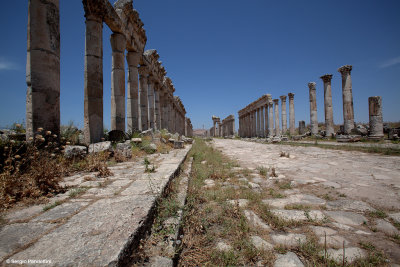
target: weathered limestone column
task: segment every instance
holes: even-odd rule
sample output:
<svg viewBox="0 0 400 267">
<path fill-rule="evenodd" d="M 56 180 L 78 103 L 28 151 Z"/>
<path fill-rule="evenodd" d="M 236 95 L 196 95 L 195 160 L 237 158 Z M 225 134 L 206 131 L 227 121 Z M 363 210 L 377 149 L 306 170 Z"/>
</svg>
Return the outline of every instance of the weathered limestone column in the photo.
<svg viewBox="0 0 400 267">
<path fill-rule="evenodd" d="M 305 121 L 299 121 L 299 134 L 301 135 L 305 134 Z"/>
<path fill-rule="evenodd" d="M 354 110 L 353 106 L 352 87 L 351 74 L 352 66 L 350 65 L 346 65 L 341 67 L 337 70 L 341 73 L 342 77 L 342 88 L 343 106 L 344 128 L 344 133 L 349 134 L 354 127 Z"/>
<path fill-rule="evenodd" d="M 260 137 L 265 137 L 265 131 L 264 116 L 264 106 L 261 106 L 260 109 L 260 118 L 261 122 Z"/>
<path fill-rule="evenodd" d="M 323 80 L 324 84 L 324 103 L 325 121 L 326 135 L 327 137 L 331 137 L 334 132 L 333 111 L 332 100 L 331 83 L 332 75 L 330 74 L 326 74 L 320 77 Z"/>
<path fill-rule="evenodd" d="M 127 124 L 128 128 L 131 132 L 138 131 L 140 127 L 139 126 L 139 112 L 138 89 L 138 66 L 140 59 L 140 53 L 131 51 L 128 51 L 126 58 L 128 65 L 128 80 L 127 91 L 128 95 L 127 100 Z"/>
<path fill-rule="evenodd" d="M 274 99 L 273 101 L 275 105 L 274 104 L 275 114 L 275 136 L 279 136 L 281 135 L 280 131 L 279 114 L 279 99 Z"/>
<path fill-rule="evenodd" d="M 174 113 L 173 108 L 173 99 L 170 95 L 168 98 L 168 115 L 169 113 L 168 122 L 168 131 L 172 133 L 173 133 L 173 117 L 174 119 L 173 111 Z"/>
<path fill-rule="evenodd" d="M 290 135 L 294 135 L 295 133 L 295 119 L 294 102 L 294 95 L 293 93 L 289 93 L 288 95 L 289 99 L 289 131 Z"/>
<path fill-rule="evenodd" d="M 383 127 L 382 106 L 382 98 L 379 96 L 372 96 L 374 97 L 369 97 L 368 101 L 369 103 L 369 122 L 370 128 L 369 139 L 378 140 L 383 139 L 384 137 Z"/>
<path fill-rule="evenodd" d="M 60 51 L 59 0 L 49 0 L 47 1 L 33 0 L 28 1 L 28 22 L 27 29 L 28 33 L 27 48 L 26 80 L 27 84 L 26 115 L 26 138 L 33 137 L 34 133 L 41 127 L 59 136 L 60 130 Z"/>
<path fill-rule="evenodd" d="M 257 122 L 256 111 L 255 108 L 252 112 L 253 116 L 252 120 L 253 122 L 253 126 L 252 137 L 256 137 L 257 135 L 257 126 L 256 128 Z"/>
<path fill-rule="evenodd" d="M 140 68 L 139 66 L 139 75 L 140 87 L 139 91 L 140 109 L 140 114 L 141 124 L 140 131 L 144 131 L 148 129 L 149 129 L 148 118 L 148 71 L 145 66 L 141 66 Z"/>
<path fill-rule="evenodd" d="M 269 107 L 268 114 L 268 137 L 272 137 L 274 134 L 274 125 L 273 108 L 273 103 L 272 98 L 269 94 L 268 99 L 268 109 Z"/>
<path fill-rule="evenodd" d="M 217 136 L 216 133 L 216 120 L 213 120 L 213 123 L 214 135 L 212 136 L 216 137 Z"/>
<path fill-rule="evenodd" d="M 155 105 L 154 88 L 155 82 L 154 77 L 150 75 L 148 79 L 148 102 L 149 122 L 149 126 L 150 128 L 155 129 Z"/>
<path fill-rule="evenodd" d="M 155 129 L 161 130 L 161 116 L 160 99 L 160 93 L 159 84 L 155 84 L 154 88 L 155 106 Z"/>
<path fill-rule="evenodd" d="M 308 82 L 309 92 L 310 112 L 310 118 L 311 130 L 311 134 L 314 135 L 318 134 L 318 125 L 317 112 L 316 93 L 316 83 L 314 82 L 310 82 L 309 84 Z"/>
<path fill-rule="evenodd" d="M 87 144 L 99 142 L 103 136 L 103 60 L 102 31 L 103 27 L 101 18 L 90 15 L 86 15 L 86 28 L 85 51 L 84 83 L 84 131 L 85 141 Z"/>
<path fill-rule="evenodd" d="M 261 134 L 261 128 L 260 130 L 261 126 L 260 114 L 260 110 L 258 107 L 255 112 L 256 118 L 256 135 L 258 138 Z"/>
<path fill-rule="evenodd" d="M 268 101 L 267 103 L 264 107 L 265 113 L 264 111 L 265 115 L 264 113 L 265 121 L 265 125 L 264 136 L 267 137 L 268 137 L 268 131 L 269 133 L 268 128 L 269 127 L 268 124 L 269 126 L 268 119 Z"/>
<path fill-rule="evenodd" d="M 285 135 L 286 135 L 287 131 L 287 121 L 286 104 L 286 95 L 282 95 L 281 97 L 280 95 L 281 103 L 281 110 L 282 128 L 282 134 Z"/>
<path fill-rule="evenodd" d="M 126 40 L 124 35 L 120 33 L 113 33 L 110 38 L 111 45 L 112 49 L 112 66 L 111 89 L 111 130 L 118 130 L 125 131 L 125 78 L 124 53 L 126 46 Z"/>
<path fill-rule="evenodd" d="M 246 118 L 246 137 L 251 137 L 251 114 L 248 112 L 247 111 Z"/>
<path fill-rule="evenodd" d="M 167 100 L 168 102 L 167 96 L 165 91 L 161 91 L 160 98 L 161 96 L 161 104 L 162 108 L 161 125 L 162 129 L 168 129 L 168 117 L 169 119 L 168 109 Z"/>
</svg>

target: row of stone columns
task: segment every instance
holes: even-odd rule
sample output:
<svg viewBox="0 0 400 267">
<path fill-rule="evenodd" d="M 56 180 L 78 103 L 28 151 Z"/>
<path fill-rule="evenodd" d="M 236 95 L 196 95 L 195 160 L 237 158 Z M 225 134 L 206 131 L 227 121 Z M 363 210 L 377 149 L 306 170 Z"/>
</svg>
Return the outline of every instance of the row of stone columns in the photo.
<svg viewBox="0 0 400 267">
<path fill-rule="evenodd" d="M 243 109 L 239 111 L 239 136 L 244 137 L 269 137 L 285 135 L 287 132 L 287 112 L 286 95 L 280 96 L 281 102 L 282 124 L 282 128 L 280 127 L 279 104 L 279 99 L 272 99 L 272 95 L 267 94 L 247 106 Z M 294 134 L 295 130 L 294 119 L 294 94 L 289 92 L 289 133 Z"/>
<path fill-rule="evenodd" d="M 92 143 L 100 141 L 103 136 L 103 21 L 107 24 L 113 32 L 110 38 L 112 53 L 111 92 L 111 130 L 125 131 L 126 118 L 129 131 L 143 131 L 149 129 L 164 129 L 181 134 L 185 134 L 186 111 L 179 97 L 173 96 L 174 89 L 171 80 L 165 76 L 166 72 L 158 60 L 159 56 L 155 50 L 148 50 L 143 52 L 147 40 L 143 26 L 138 14 L 132 7 L 132 1 L 118 0 L 113 6 L 109 3 L 104 4 L 103 0 L 83 0 L 86 20 L 84 71 L 84 134 L 86 143 Z M 29 0 L 28 21 L 27 86 L 27 138 L 32 137 L 36 129 L 40 127 L 58 134 L 60 130 L 60 39 L 59 16 L 59 0 Z M 125 58 L 128 66 L 127 103 L 125 107 Z"/>
<path fill-rule="evenodd" d="M 351 74 L 352 66 L 346 65 L 339 68 L 338 70 L 341 74 L 342 78 L 342 86 L 343 108 L 344 132 L 345 134 L 349 134 L 354 127 L 354 113 L 352 91 Z M 333 108 L 332 107 L 332 91 L 331 86 L 332 74 L 326 74 L 320 77 L 324 84 L 324 104 L 325 120 L 326 136 L 332 136 L 334 133 Z M 310 116 L 311 134 L 314 135 L 318 134 L 317 104 L 316 101 L 316 83 L 311 81 L 308 85 L 309 89 L 310 109 Z"/>
<path fill-rule="evenodd" d="M 351 65 L 345 65 L 337 69 L 341 73 L 342 81 L 343 116 L 343 128 L 344 134 L 350 134 L 352 129 L 355 127 L 354 114 L 351 73 L 352 67 Z M 369 97 L 370 130 L 370 139 L 381 139 L 383 136 L 383 124 L 381 104 L 381 96 Z M 326 136 L 332 136 L 334 133 L 334 126 L 332 102 L 332 90 L 331 86 L 332 74 L 326 74 L 321 76 L 324 86 L 324 104 L 325 122 Z M 310 116 L 311 134 L 314 135 L 318 134 L 317 104 L 316 101 L 316 83 L 311 81 L 308 85 L 309 89 L 310 109 Z"/>
<path fill-rule="evenodd" d="M 233 136 L 235 133 L 235 122 L 234 115 L 230 115 L 228 116 L 222 120 L 221 128 L 221 132 L 222 132 L 221 136 Z"/>
</svg>

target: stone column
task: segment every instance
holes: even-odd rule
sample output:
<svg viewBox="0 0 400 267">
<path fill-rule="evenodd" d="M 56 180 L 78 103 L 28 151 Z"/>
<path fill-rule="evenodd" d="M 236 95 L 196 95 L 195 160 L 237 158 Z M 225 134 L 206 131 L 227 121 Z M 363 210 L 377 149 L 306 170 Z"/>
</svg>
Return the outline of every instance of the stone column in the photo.
<svg viewBox="0 0 400 267">
<path fill-rule="evenodd" d="M 333 112 L 332 101 L 331 82 L 332 76 L 331 74 L 327 74 L 320 77 L 323 80 L 324 84 L 324 103 L 325 121 L 326 135 L 327 137 L 331 137 L 334 132 Z"/>
<path fill-rule="evenodd" d="M 131 51 L 128 51 L 126 58 L 128 65 L 128 80 L 127 91 L 128 95 L 127 100 L 127 122 L 128 130 L 132 132 L 139 130 L 139 112 L 138 89 L 138 66 L 140 58 L 140 53 Z"/>
<path fill-rule="evenodd" d="M 280 131 L 279 114 L 279 99 L 274 99 L 273 101 L 275 105 L 274 104 L 275 118 L 275 136 L 279 136 L 281 135 Z"/>
<path fill-rule="evenodd" d="M 369 103 L 369 122 L 370 128 L 369 135 L 369 139 L 375 140 L 379 140 L 384 138 L 383 126 L 382 107 L 382 98 L 379 96 L 372 96 L 374 97 L 369 97 L 368 101 Z"/>
<path fill-rule="evenodd" d="M 161 116 L 160 99 L 160 93 L 159 84 L 155 84 L 154 90 L 155 104 L 155 129 L 161 130 Z"/>
<path fill-rule="evenodd" d="M 314 135 L 318 134 L 318 125 L 317 112 L 316 93 L 316 83 L 314 82 L 310 82 L 309 84 L 308 82 L 309 92 L 310 112 L 310 118 L 311 130 L 311 134 Z"/>
<path fill-rule="evenodd" d="M 222 123 L 220 122 L 218 122 L 218 136 L 221 137 L 223 136 L 222 129 Z"/>
<path fill-rule="evenodd" d="M 273 137 L 274 133 L 274 125 L 273 108 L 273 104 L 271 96 L 269 96 L 268 99 L 268 110 L 268 137 Z"/>
<path fill-rule="evenodd" d="M 144 131 L 149 129 L 148 118 L 148 72 L 145 66 L 141 66 L 139 69 L 139 74 L 140 74 L 139 78 L 140 82 L 139 96 L 140 104 L 140 114 L 141 124 L 140 131 Z"/>
<path fill-rule="evenodd" d="M 251 116 L 249 112 L 246 115 L 246 137 L 250 137 L 251 135 L 250 126 L 251 128 Z"/>
<path fill-rule="evenodd" d="M 216 137 L 216 122 L 217 121 L 213 120 L 213 123 L 214 135 L 212 136 Z"/>
<path fill-rule="evenodd" d="M 28 22 L 27 29 L 28 33 L 27 46 L 26 80 L 27 84 L 26 115 L 26 138 L 33 137 L 37 129 L 41 127 L 59 136 L 60 130 L 60 49 L 59 0 L 49 0 L 47 1 L 33 0 L 28 1 Z"/>
<path fill-rule="evenodd" d="M 349 134 L 354 127 L 354 110 L 353 106 L 352 87 L 351 74 L 352 66 L 350 65 L 346 65 L 341 67 L 337 70 L 341 73 L 342 77 L 342 88 L 343 106 L 344 128 L 344 130 L 345 134 Z"/>
<path fill-rule="evenodd" d="M 253 117 L 253 126 L 252 137 L 256 137 L 257 135 L 257 121 L 256 110 L 254 110 L 252 111 Z"/>
<path fill-rule="evenodd" d="M 286 104 L 286 95 L 282 95 L 281 97 L 280 95 L 281 103 L 281 110 L 282 128 L 282 134 L 285 135 L 286 135 L 287 131 L 287 121 Z"/>
<path fill-rule="evenodd" d="M 264 116 L 264 106 L 261 106 L 260 109 L 260 118 L 261 122 L 260 133 L 260 137 L 265 137 L 265 131 Z"/>
<path fill-rule="evenodd" d="M 119 33 L 113 33 L 110 38 L 111 45 L 112 49 L 112 66 L 111 89 L 111 130 L 118 130 L 125 131 L 125 78 L 124 53 L 126 45 L 126 40 L 124 35 Z"/>
<path fill-rule="evenodd" d="M 305 121 L 299 121 L 299 134 L 301 135 L 305 134 Z"/>
<path fill-rule="evenodd" d="M 259 137 L 260 135 L 261 129 L 260 131 L 261 125 L 260 114 L 260 110 L 258 107 L 255 112 L 256 118 L 256 136 Z"/>
<path fill-rule="evenodd" d="M 268 124 L 269 126 L 268 119 L 268 102 L 264 107 L 265 112 L 264 116 L 265 118 L 265 125 L 264 136 L 267 137 L 268 137 L 268 126 L 269 128 Z"/>
<path fill-rule="evenodd" d="M 149 123 L 149 127 L 153 129 L 155 129 L 155 105 L 154 88 L 155 82 L 154 77 L 150 75 L 148 81 L 148 101 Z"/>
<path fill-rule="evenodd" d="M 289 131 L 290 135 L 294 135 L 295 133 L 295 119 L 294 102 L 294 95 L 293 93 L 289 93 L 288 95 L 289 99 Z"/>
<path fill-rule="evenodd" d="M 168 131 L 171 133 L 173 133 L 173 100 L 172 96 L 169 95 L 168 98 L 168 115 L 169 113 L 168 122 Z"/>
<path fill-rule="evenodd" d="M 161 125 L 162 129 L 168 129 L 168 118 L 169 118 L 167 102 L 167 96 L 165 91 L 161 91 L 160 94 L 161 100 L 160 100 L 162 112 L 161 121 Z"/>
<path fill-rule="evenodd" d="M 91 15 L 86 15 L 86 28 L 85 51 L 84 83 L 84 129 L 85 143 L 89 144 L 92 143 L 100 142 L 103 135 L 103 59 L 102 32 L 103 28 L 102 23 L 102 19 Z"/>
</svg>

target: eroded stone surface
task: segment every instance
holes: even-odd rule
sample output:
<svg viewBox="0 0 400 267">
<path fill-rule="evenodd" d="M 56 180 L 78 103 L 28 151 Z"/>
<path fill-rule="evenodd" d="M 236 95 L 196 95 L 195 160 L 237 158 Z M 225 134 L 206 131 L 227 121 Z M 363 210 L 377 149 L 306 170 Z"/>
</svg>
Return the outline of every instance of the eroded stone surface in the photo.
<svg viewBox="0 0 400 267">
<path fill-rule="evenodd" d="M 38 221 L 45 222 L 49 222 L 67 217 L 72 215 L 78 211 L 85 206 L 86 206 L 90 203 L 87 202 L 76 202 L 72 203 L 65 203 L 55 207 L 43 213 L 39 216 L 33 219 L 32 221 L 34 222 Z"/>
<path fill-rule="evenodd" d="M 345 248 L 345 258 L 348 263 L 352 263 L 355 259 L 365 257 L 367 253 L 363 250 L 359 248 L 355 247 Z M 343 249 L 328 249 L 327 252 L 328 258 L 334 259 L 337 263 L 341 264 L 343 260 Z M 323 256 L 323 252 L 319 255 Z"/>
<path fill-rule="evenodd" d="M 399 234 L 399 232 L 396 227 L 395 227 L 390 223 L 385 220 L 381 219 L 377 219 L 379 220 L 376 220 L 376 229 L 379 231 L 383 232 L 388 235 L 395 235 Z"/>
<path fill-rule="evenodd" d="M 3 227 L 0 231 L 0 261 L 4 260 L 5 256 L 13 252 L 17 249 L 21 247 L 39 237 L 55 225 L 48 223 L 36 222 L 38 223 L 22 223 L 7 225 Z"/>
<path fill-rule="evenodd" d="M 295 204 L 304 205 L 311 205 L 316 206 L 323 205 L 327 202 L 325 200 L 312 195 L 302 194 L 291 194 L 293 195 L 289 195 L 287 198 L 279 199 L 267 199 L 262 201 L 267 204 L 268 204 L 273 207 L 282 209 L 283 208 L 287 205 Z"/>
<path fill-rule="evenodd" d="M 362 215 L 357 213 L 344 211 L 325 211 L 324 213 L 329 217 L 336 221 L 336 222 L 347 225 L 360 225 L 368 221 L 368 219 Z"/>
<path fill-rule="evenodd" d="M 252 211 L 250 210 L 244 210 L 244 213 L 246 217 L 250 224 L 254 226 L 255 227 L 260 227 L 261 229 L 269 231 L 270 229 L 270 227 L 265 223 L 264 223 L 262 219 L 258 217 L 259 216 Z"/>
<path fill-rule="evenodd" d="M 216 247 L 218 250 L 226 252 L 227 251 L 231 250 L 232 248 L 232 246 L 223 241 L 219 241 L 218 243 L 217 241 Z"/>
<path fill-rule="evenodd" d="M 249 201 L 246 199 L 239 199 L 237 200 L 230 200 L 226 201 L 230 204 L 235 205 L 237 205 L 238 203 L 239 207 L 246 207 Z"/>
<path fill-rule="evenodd" d="M 279 245 L 290 246 L 296 246 L 302 243 L 306 242 L 306 236 L 302 234 L 290 233 L 286 233 L 288 234 L 273 234 L 272 233 L 271 238 L 275 244 Z"/>
<path fill-rule="evenodd" d="M 321 211 L 317 210 L 306 211 L 298 210 L 271 210 L 272 213 L 277 216 L 283 219 L 284 220 L 291 221 L 289 220 L 298 221 L 315 220 L 319 221 L 320 220 L 324 220 L 325 218 L 324 214 Z"/>
<path fill-rule="evenodd" d="M 368 204 L 362 201 L 353 200 L 349 199 L 343 199 L 339 200 L 327 202 L 326 207 L 329 209 L 335 210 L 354 211 L 375 211 L 375 209 L 373 208 Z"/>
<path fill-rule="evenodd" d="M 304 265 L 300 260 L 296 254 L 292 252 L 288 252 L 285 254 L 278 254 L 277 258 L 274 264 L 274 267 L 284 267 L 282 266 L 289 267 L 303 267 Z"/>
<path fill-rule="evenodd" d="M 250 239 L 251 242 L 257 249 L 262 250 L 271 250 L 273 249 L 273 245 L 269 243 L 260 237 L 258 236 L 251 236 Z"/>
</svg>

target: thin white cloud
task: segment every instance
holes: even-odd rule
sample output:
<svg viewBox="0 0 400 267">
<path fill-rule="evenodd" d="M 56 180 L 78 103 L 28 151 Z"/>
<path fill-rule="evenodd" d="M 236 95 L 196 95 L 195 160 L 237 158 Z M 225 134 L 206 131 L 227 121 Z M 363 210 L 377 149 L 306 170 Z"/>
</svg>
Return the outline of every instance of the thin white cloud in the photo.
<svg viewBox="0 0 400 267">
<path fill-rule="evenodd" d="M 400 64 L 400 56 L 398 57 L 397 57 L 387 60 L 380 65 L 379 68 L 385 68 L 390 67 L 395 65 Z"/>
<path fill-rule="evenodd" d="M 17 64 L 14 63 L 9 61 L 4 58 L 0 57 L 0 71 L 5 70 L 14 70 L 18 69 L 18 68 Z"/>
</svg>

